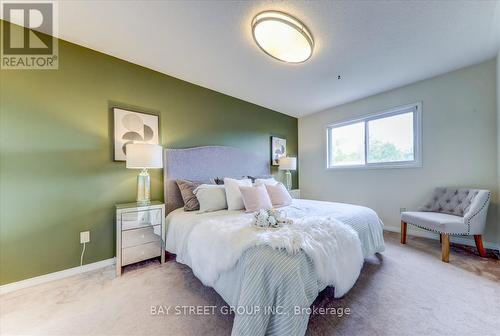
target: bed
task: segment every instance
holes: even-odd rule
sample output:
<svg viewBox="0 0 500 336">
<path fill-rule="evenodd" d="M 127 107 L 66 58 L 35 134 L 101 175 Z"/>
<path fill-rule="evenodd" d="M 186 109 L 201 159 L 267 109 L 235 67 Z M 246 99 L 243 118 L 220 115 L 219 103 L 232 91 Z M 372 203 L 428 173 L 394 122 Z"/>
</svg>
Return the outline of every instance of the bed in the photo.
<svg viewBox="0 0 500 336">
<path fill-rule="evenodd" d="M 225 249 L 216 236 L 212 237 L 210 231 L 200 231 L 200 228 L 223 223 L 245 223 L 251 221 L 253 215 L 238 211 L 221 210 L 207 213 L 187 212 L 182 209 L 183 202 L 175 182 L 178 178 L 202 181 L 217 177 L 232 177 L 239 178 L 246 175 L 259 176 L 269 174 L 269 158 L 251 154 L 237 148 L 218 146 L 210 146 L 185 149 L 164 149 L 164 168 L 165 198 L 168 214 L 166 219 L 167 231 L 165 246 L 167 251 L 176 255 L 176 260 L 191 267 L 195 275 L 206 285 L 214 288 L 229 306 L 236 310 L 232 331 L 232 335 L 305 335 L 309 318 L 307 309 L 322 290 L 331 284 L 321 280 L 312 258 L 303 251 L 293 253 L 263 245 L 246 249 L 231 263 L 227 263 L 230 267 L 223 268 L 212 277 L 206 277 L 207 270 L 200 266 L 199 255 L 206 258 L 201 259 L 210 272 L 224 262 L 217 259 L 227 260 L 232 251 Z M 282 208 L 289 218 L 297 220 L 331 217 L 355 231 L 360 243 L 363 258 L 384 251 L 384 242 L 382 233 L 383 225 L 375 212 L 369 208 L 348 204 L 297 199 L 289 206 Z M 194 244 L 193 236 L 203 232 L 203 239 Z M 196 245 L 196 254 L 192 253 Z"/>
</svg>

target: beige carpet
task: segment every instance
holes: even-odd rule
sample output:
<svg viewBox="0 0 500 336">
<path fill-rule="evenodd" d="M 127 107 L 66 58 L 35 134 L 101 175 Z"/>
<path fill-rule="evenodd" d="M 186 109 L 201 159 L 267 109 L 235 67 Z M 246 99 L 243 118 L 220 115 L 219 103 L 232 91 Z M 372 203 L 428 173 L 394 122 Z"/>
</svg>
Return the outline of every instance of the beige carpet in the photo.
<svg viewBox="0 0 500 336">
<path fill-rule="evenodd" d="M 315 315 L 311 317 L 307 335 L 478 335 L 500 335 L 500 261 L 493 259 L 483 259 L 461 249 L 452 248 L 449 265 L 441 262 L 439 242 L 418 238 L 410 238 L 407 246 L 400 245 L 396 234 L 386 233 L 387 252 L 366 262 L 357 284 L 343 299 L 334 300 L 329 291 L 324 291 L 315 302 L 316 307 L 337 307 L 350 308 L 351 314 L 340 318 L 330 315 Z M 175 306 L 180 305 L 225 305 L 221 298 L 212 290 L 203 286 L 192 274 L 190 269 L 171 260 L 162 266 L 157 262 L 150 262 L 127 269 L 123 277 L 115 278 L 112 267 L 14 292 L 0 297 L 0 332 L 5 335 L 22 334 L 77 335 L 230 335 L 233 316 L 219 314 L 203 316 L 150 315 L 151 305 Z"/>
</svg>

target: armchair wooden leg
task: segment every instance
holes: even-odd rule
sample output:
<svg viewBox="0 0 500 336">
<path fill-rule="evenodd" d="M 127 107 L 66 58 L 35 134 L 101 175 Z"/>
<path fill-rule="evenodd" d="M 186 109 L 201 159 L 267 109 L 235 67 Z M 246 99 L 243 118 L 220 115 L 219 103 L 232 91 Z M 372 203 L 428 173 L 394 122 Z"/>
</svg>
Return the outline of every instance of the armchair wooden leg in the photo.
<svg viewBox="0 0 500 336">
<path fill-rule="evenodd" d="M 487 254 L 485 249 L 483 245 L 482 239 L 482 235 L 474 235 L 475 243 L 480 256 L 484 258 L 487 257 Z"/>
<path fill-rule="evenodd" d="M 401 221 L 401 244 L 406 244 L 407 240 L 407 223 L 403 221 Z"/>
<path fill-rule="evenodd" d="M 442 261 L 448 263 L 449 261 L 449 254 L 450 250 L 449 239 L 449 235 L 445 234 L 441 234 L 442 246 Z"/>
</svg>

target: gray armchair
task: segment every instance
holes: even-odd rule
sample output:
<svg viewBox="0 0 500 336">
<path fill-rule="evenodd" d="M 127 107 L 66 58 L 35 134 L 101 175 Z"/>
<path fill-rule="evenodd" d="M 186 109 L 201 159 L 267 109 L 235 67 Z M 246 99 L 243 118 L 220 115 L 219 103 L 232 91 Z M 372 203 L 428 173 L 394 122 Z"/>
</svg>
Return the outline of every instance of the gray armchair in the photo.
<svg viewBox="0 0 500 336">
<path fill-rule="evenodd" d="M 440 235 L 442 247 L 442 261 L 449 262 L 449 235 L 473 235 L 475 240 L 476 246 L 481 257 L 486 257 L 486 252 L 482 243 L 482 234 L 484 230 L 488 208 L 491 196 L 491 192 L 487 190 L 446 188 L 436 188 L 431 198 L 416 212 L 403 212 L 401 215 L 401 243 L 406 244 L 407 223 L 421 228 L 439 233 Z"/>
</svg>

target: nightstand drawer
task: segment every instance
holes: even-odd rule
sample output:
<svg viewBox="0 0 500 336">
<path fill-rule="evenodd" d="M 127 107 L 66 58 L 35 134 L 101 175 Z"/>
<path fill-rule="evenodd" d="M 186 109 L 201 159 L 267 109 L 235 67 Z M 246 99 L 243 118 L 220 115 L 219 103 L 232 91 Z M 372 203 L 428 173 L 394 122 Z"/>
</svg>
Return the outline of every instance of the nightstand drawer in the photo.
<svg viewBox="0 0 500 336">
<path fill-rule="evenodd" d="M 122 248 L 127 248 L 151 242 L 155 242 L 161 240 L 161 225 L 157 225 L 138 229 L 127 230 L 122 232 Z"/>
<path fill-rule="evenodd" d="M 122 261 L 121 265 L 123 266 L 151 258 L 156 257 L 161 255 L 162 245 L 161 241 L 153 242 L 122 249 Z"/>
<path fill-rule="evenodd" d="M 147 209 L 149 210 L 144 210 L 125 212 L 121 214 L 122 230 L 127 230 L 147 226 L 151 226 L 158 225 L 162 224 L 162 209 Z"/>
</svg>

